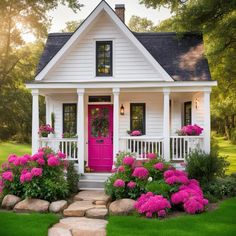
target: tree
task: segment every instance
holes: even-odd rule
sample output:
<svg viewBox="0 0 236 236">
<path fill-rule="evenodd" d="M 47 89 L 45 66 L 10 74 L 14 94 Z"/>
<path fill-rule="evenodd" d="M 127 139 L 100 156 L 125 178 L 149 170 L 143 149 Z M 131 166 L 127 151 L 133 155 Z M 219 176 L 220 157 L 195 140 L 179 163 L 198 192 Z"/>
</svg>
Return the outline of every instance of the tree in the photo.
<svg viewBox="0 0 236 236">
<path fill-rule="evenodd" d="M 145 4 L 146 7 L 158 8 L 162 6 L 169 7 L 174 15 L 171 19 L 168 19 L 160 24 L 157 28 L 158 31 L 175 31 L 179 32 L 188 31 L 198 31 L 202 32 L 204 37 L 205 52 L 209 62 L 212 79 L 218 81 L 218 88 L 213 89 L 212 100 L 212 113 L 213 127 L 230 138 L 231 130 L 235 128 L 236 107 L 232 105 L 235 104 L 236 88 L 236 69 L 235 65 L 236 57 L 236 0 L 230 0 L 225 1 L 221 0 L 140 0 L 140 4 Z"/>
<path fill-rule="evenodd" d="M 33 79 L 37 63 L 43 47 L 42 39 L 43 41 L 45 39 L 50 21 L 46 14 L 50 10 L 55 9 L 59 3 L 66 4 L 73 10 L 76 12 L 82 5 L 76 0 L 8 0 L 0 0 L 0 7 L 0 83 L 0 139 L 10 138 L 14 136 L 24 136 L 24 139 L 29 137 L 31 126 L 31 97 L 28 91 L 24 90 L 23 82 Z M 35 35 L 38 40 L 35 44 L 26 44 L 22 35 L 29 32 Z"/>
<path fill-rule="evenodd" d="M 138 16 L 133 15 L 130 19 L 130 20 L 128 24 L 129 27 L 132 31 L 137 32 L 146 32 L 155 31 L 155 27 L 153 22 L 152 21 L 147 19 L 146 17 L 144 18 L 142 18 Z"/>
<path fill-rule="evenodd" d="M 62 28 L 62 32 L 73 32 L 81 25 L 84 20 L 81 20 L 77 21 L 70 21 L 66 22 L 66 26 L 63 30 Z"/>
</svg>

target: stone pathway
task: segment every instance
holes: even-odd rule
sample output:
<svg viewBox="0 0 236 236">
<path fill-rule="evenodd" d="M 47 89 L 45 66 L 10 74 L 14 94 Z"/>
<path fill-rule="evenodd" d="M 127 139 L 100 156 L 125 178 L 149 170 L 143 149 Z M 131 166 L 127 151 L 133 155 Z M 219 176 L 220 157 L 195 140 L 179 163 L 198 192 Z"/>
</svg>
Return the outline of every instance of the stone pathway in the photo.
<svg viewBox="0 0 236 236">
<path fill-rule="evenodd" d="M 89 191 L 81 191 L 74 197 L 74 201 L 62 212 L 65 218 L 61 219 L 59 223 L 55 224 L 52 228 L 49 229 L 48 236 L 106 236 L 106 226 L 107 222 L 105 219 L 108 214 L 108 206 L 110 202 L 110 197 L 105 194 L 104 191 L 93 191 L 87 190 Z"/>
</svg>

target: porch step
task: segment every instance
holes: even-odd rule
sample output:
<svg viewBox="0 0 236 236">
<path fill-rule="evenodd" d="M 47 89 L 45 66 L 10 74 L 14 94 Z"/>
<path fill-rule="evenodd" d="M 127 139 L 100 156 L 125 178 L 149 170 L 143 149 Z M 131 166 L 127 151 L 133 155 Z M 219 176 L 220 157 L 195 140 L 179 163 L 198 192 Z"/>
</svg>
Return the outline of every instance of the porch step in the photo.
<svg viewBox="0 0 236 236">
<path fill-rule="evenodd" d="M 104 190 L 104 186 L 107 179 L 111 174 L 112 173 L 86 173 L 81 175 L 78 185 L 80 190 Z"/>
</svg>

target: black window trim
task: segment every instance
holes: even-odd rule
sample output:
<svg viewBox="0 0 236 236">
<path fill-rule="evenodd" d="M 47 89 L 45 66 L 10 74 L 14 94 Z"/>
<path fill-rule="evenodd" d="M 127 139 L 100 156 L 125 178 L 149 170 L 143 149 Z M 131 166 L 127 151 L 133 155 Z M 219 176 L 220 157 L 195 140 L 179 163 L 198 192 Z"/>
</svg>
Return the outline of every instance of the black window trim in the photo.
<svg viewBox="0 0 236 236">
<path fill-rule="evenodd" d="M 187 105 L 189 105 L 190 103 L 191 107 L 190 120 L 190 124 L 192 124 L 192 101 L 188 101 L 184 102 L 184 108 L 183 123 L 185 127 L 187 125 L 186 120 L 186 109 Z"/>
<path fill-rule="evenodd" d="M 143 127 L 143 131 L 142 135 L 145 135 L 146 133 L 146 103 L 130 103 L 130 129 L 132 132 L 132 107 L 135 106 L 142 106 L 143 108 L 143 125 L 142 123 Z"/>
<path fill-rule="evenodd" d="M 96 69 L 95 67 L 96 71 L 96 77 L 112 77 L 113 75 L 113 41 L 109 40 L 111 41 L 107 40 L 109 41 L 96 41 Z M 98 71 L 98 45 L 101 44 L 110 44 L 111 51 L 110 54 L 110 66 L 111 66 L 110 70 L 110 74 L 99 74 Z"/>
<path fill-rule="evenodd" d="M 65 130 L 65 121 L 64 123 L 65 119 L 64 121 L 65 110 L 65 106 L 71 105 L 75 106 L 76 119 L 75 124 L 76 129 L 75 132 L 76 130 L 75 135 L 76 135 L 78 131 L 77 130 L 77 103 L 63 103 L 63 125 L 62 129 L 63 131 L 63 135 L 65 132 L 64 128 Z"/>
</svg>

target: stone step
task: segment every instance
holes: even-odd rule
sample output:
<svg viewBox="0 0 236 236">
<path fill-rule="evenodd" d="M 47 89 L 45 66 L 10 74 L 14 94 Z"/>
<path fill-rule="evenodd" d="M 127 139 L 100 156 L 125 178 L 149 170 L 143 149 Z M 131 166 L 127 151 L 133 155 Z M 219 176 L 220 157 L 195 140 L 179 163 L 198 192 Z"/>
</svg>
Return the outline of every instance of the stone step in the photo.
<svg viewBox="0 0 236 236">
<path fill-rule="evenodd" d="M 61 235 L 66 236 L 84 236 L 82 235 L 91 236 L 106 236 L 106 226 L 108 222 L 106 220 L 100 219 L 92 219 L 84 217 L 69 217 L 60 220 L 60 223 L 55 224 L 52 228 L 49 229 L 48 236 L 57 236 Z"/>
<path fill-rule="evenodd" d="M 103 190 L 105 185 L 105 181 L 99 180 L 92 180 L 88 179 L 90 180 L 80 180 L 78 184 L 78 186 L 80 190 L 84 189 L 84 190 L 86 189 L 88 190 L 91 189 L 89 190 L 94 189 L 99 189 Z"/>
<path fill-rule="evenodd" d="M 80 178 L 82 180 L 86 179 L 90 179 L 95 180 L 93 179 L 98 180 L 102 180 L 106 181 L 109 176 L 111 176 L 111 173 L 85 173 L 81 175 Z"/>
</svg>

